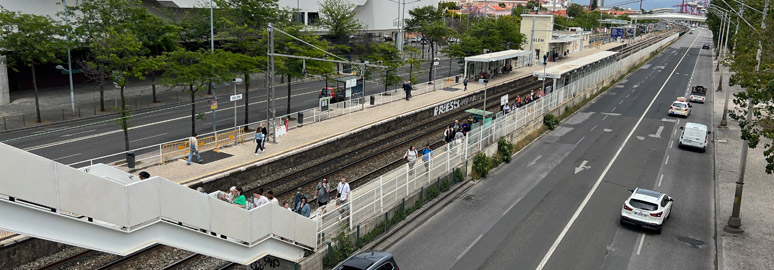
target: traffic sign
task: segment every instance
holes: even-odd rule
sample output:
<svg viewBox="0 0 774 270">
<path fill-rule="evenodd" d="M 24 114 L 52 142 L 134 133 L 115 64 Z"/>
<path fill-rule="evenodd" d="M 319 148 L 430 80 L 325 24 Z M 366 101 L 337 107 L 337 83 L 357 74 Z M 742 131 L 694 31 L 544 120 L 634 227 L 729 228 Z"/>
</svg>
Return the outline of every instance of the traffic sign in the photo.
<svg viewBox="0 0 774 270">
<path fill-rule="evenodd" d="M 239 94 L 235 95 L 231 95 L 230 97 L 230 101 L 234 101 L 241 100 L 242 98 L 242 94 Z"/>
<path fill-rule="evenodd" d="M 432 64 L 435 66 L 439 65 L 439 63 L 441 63 L 437 61 Z"/>
</svg>

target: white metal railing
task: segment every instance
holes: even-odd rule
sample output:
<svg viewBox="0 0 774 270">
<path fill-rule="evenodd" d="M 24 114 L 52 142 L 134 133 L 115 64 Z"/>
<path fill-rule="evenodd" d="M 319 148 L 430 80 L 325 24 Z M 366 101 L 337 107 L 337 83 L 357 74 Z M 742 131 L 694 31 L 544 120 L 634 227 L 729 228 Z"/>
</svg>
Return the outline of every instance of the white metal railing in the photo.
<svg viewBox="0 0 774 270">
<path fill-rule="evenodd" d="M 289 131 L 299 126 L 311 124 L 366 109 L 366 104 L 370 102 L 370 97 L 374 98 L 374 105 L 367 106 L 377 106 L 404 99 L 405 95 L 402 88 L 377 93 L 363 97 L 359 97 L 344 101 L 331 104 L 328 111 L 322 111 L 317 107 L 289 114 L 276 116 L 277 121 L 275 126 L 284 126 Z M 164 163 L 169 159 L 186 157 L 188 153 L 186 147 L 171 155 L 165 154 L 162 146 L 187 141 L 187 137 L 131 150 L 135 155 L 135 162 L 147 166 Z M 73 167 L 83 167 L 101 163 L 113 166 L 124 166 L 127 151 L 121 152 L 67 164 Z M 427 83 L 421 83 L 413 86 L 412 95 L 420 95 L 460 84 L 455 82 L 455 76 L 434 79 L 433 84 Z M 269 127 L 267 119 L 207 133 L 201 134 L 197 137 L 208 137 L 213 136 L 217 138 L 220 134 L 233 131 L 237 129 L 243 129 L 247 126 L 264 126 Z M 254 137 L 255 132 L 243 133 L 244 139 L 240 141 L 249 141 Z M 217 141 L 213 141 L 203 145 L 204 149 L 217 148 Z M 303 115 L 302 119 L 297 118 Z"/>
<path fill-rule="evenodd" d="M 435 152 L 427 167 L 420 156 L 413 166 L 407 164 L 391 171 L 354 190 L 350 201 L 337 207 L 332 201 L 327 208 L 318 209 L 314 218 L 317 222 L 317 238 L 320 245 L 327 243 L 340 231 L 342 221 L 351 229 L 369 220 L 379 217 L 402 202 L 404 198 L 413 196 L 422 189 L 435 184 L 435 179 L 450 173 L 471 157 L 490 145 L 496 143 L 501 138 L 518 130 L 528 124 L 537 121 L 542 121 L 542 116 L 576 97 L 577 94 L 606 80 L 612 76 L 625 72 L 632 66 L 652 52 L 677 38 L 676 34 L 618 61 L 607 61 L 604 66 L 598 66 L 581 77 L 528 104 L 520 107 L 507 114 L 499 114 L 496 119 L 470 131 L 461 143 L 454 143 L 434 150 Z"/>
</svg>

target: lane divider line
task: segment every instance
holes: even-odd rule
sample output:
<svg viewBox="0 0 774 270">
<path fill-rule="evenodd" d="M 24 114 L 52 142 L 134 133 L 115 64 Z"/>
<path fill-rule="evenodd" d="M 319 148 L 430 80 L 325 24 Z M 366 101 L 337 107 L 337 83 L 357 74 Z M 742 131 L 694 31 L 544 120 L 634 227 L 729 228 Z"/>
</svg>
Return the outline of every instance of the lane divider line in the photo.
<svg viewBox="0 0 774 270">
<path fill-rule="evenodd" d="M 642 233 L 641 236 L 638 247 L 637 252 L 637 253 L 635 254 L 640 255 L 642 246 L 644 242 L 645 234 L 646 233 Z"/>
<path fill-rule="evenodd" d="M 700 35 L 700 33 L 688 47 L 683 55 L 675 66 L 673 70 L 653 98 L 638 120 L 612 158 L 605 168 L 602 173 L 577 209 L 564 228 L 552 245 L 535 270 L 541 270 L 543 269 L 554 252 L 584 208 L 612 166 L 635 131 L 644 119 L 646 114 L 651 108 L 662 91 L 693 46 Z"/>
<path fill-rule="evenodd" d="M 663 179 L 664 175 L 665 174 L 661 174 L 660 177 L 658 184 L 658 186 L 659 188 L 662 184 Z"/>
<path fill-rule="evenodd" d="M 480 234 L 463 252 L 458 256 L 456 260 L 459 261 L 474 245 L 482 238 L 483 234 Z"/>
</svg>

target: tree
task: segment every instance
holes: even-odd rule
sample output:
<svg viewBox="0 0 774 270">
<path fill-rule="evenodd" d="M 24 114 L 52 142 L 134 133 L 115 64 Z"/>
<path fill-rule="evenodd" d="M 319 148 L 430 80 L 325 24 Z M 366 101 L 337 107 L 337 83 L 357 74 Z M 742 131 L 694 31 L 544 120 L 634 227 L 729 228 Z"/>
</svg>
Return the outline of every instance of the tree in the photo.
<svg viewBox="0 0 774 270">
<path fill-rule="evenodd" d="M 412 17 L 406 20 L 406 25 L 407 31 L 412 31 L 421 33 L 423 40 L 429 41 L 431 48 L 431 55 L 429 81 L 432 81 L 433 74 L 432 71 L 436 48 L 436 43 L 445 41 L 446 38 L 453 35 L 454 31 L 446 25 L 442 20 L 442 11 L 432 6 L 425 6 L 410 10 L 409 13 Z"/>
<path fill-rule="evenodd" d="M 203 89 L 207 89 L 210 82 L 215 83 L 222 83 L 230 80 L 233 74 L 235 57 L 234 54 L 221 50 L 217 50 L 213 53 L 202 49 L 194 51 L 189 51 L 182 49 L 177 50 L 165 54 L 168 59 L 167 64 L 167 70 L 162 78 L 162 82 L 171 86 L 181 86 L 186 87 L 191 99 L 191 133 L 195 133 L 196 108 L 195 103 L 196 93 Z"/>
<path fill-rule="evenodd" d="M 17 63 L 29 67 L 32 72 L 32 81 L 35 98 L 36 120 L 39 124 L 42 122 L 39 105 L 39 101 L 35 68 L 38 65 L 57 61 L 57 55 L 63 52 L 65 43 L 60 38 L 65 33 L 65 28 L 53 21 L 50 17 L 28 14 L 23 14 L 7 10 L 0 7 L 0 50 L 4 50 L 5 60 L 1 59 L 13 70 L 17 71 Z"/>
<path fill-rule="evenodd" d="M 404 80 L 398 75 L 398 68 L 402 66 L 403 62 L 400 53 L 392 42 L 379 42 L 377 43 L 370 43 L 364 49 L 365 54 L 361 55 L 361 60 L 368 61 L 374 63 L 381 63 L 381 65 L 387 66 L 386 72 L 384 69 L 378 69 L 377 74 L 384 72 L 385 76 L 384 82 L 385 86 L 390 85 L 395 85 L 400 83 Z M 406 51 L 412 50 L 416 51 L 416 49 L 407 46 Z M 365 77 L 370 77 L 371 73 L 370 68 Z"/>
<path fill-rule="evenodd" d="M 277 47 L 277 51 L 285 54 L 319 58 L 324 58 L 326 55 L 325 51 L 329 50 L 330 46 L 327 41 L 321 40 L 319 36 L 303 31 L 302 25 L 293 25 L 283 29 L 289 34 L 318 48 L 312 47 L 286 35 L 279 36 L 275 36 Z M 283 59 L 279 64 L 275 64 L 278 73 L 288 76 L 287 91 L 287 102 L 286 113 L 291 114 L 292 82 L 293 77 L 297 78 L 302 77 L 307 74 L 324 75 L 334 72 L 335 65 L 331 62 L 308 60 L 307 61 L 292 58 Z"/>
<path fill-rule="evenodd" d="M 568 7 L 566 12 L 568 17 L 576 18 L 585 15 L 584 7 L 578 4 L 574 3 Z"/>
<path fill-rule="evenodd" d="M 362 24 L 356 19 L 357 12 L 354 4 L 347 0 L 324 0 L 320 5 L 320 11 L 319 9 L 320 19 L 319 24 L 328 29 L 328 35 L 339 42 L 362 29 Z"/>
<path fill-rule="evenodd" d="M 146 59 L 143 55 L 142 44 L 132 32 L 127 30 L 117 30 L 112 28 L 108 28 L 105 34 L 98 38 L 93 40 L 89 48 L 95 56 L 96 61 L 87 63 L 90 65 L 100 65 L 106 70 L 111 70 L 108 79 L 120 88 L 120 93 L 121 105 L 117 109 L 120 118 L 116 120 L 124 132 L 125 151 L 130 151 L 128 131 L 129 125 L 128 121 L 131 119 L 131 111 L 126 105 L 126 99 L 124 95 L 125 88 L 130 78 L 144 79 L 143 72 L 146 66 L 142 62 Z"/>
</svg>

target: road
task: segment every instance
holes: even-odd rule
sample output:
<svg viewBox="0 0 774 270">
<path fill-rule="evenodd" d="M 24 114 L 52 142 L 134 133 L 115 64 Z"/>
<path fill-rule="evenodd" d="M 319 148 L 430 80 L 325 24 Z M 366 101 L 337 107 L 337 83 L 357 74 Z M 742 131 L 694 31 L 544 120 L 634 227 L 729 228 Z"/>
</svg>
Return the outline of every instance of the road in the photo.
<svg viewBox="0 0 774 270">
<path fill-rule="evenodd" d="M 7 132 L 0 134 L 0 141 L 62 163 L 70 164 L 125 151 L 123 132 L 115 121 L 97 118 L 16 131 Z M 129 137 L 131 149 L 135 149 L 189 137 L 191 130 L 191 104 L 173 107 L 156 109 L 150 112 L 137 112 L 129 122 L 130 126 Z M 319 92 L 325 85 L 322 80 L 292 84 L 291 112 L 296 112 L 312 108 L 317 106 Z M 220 102 L 215 114 L 217 130 L 234 127 L 234 102 L 228 102 L 230 93 L 218 93 Z M 249 101 L 250 123 L 266 119 L 266 90 L 250 91 Z M 204 113 L 205 119 L 196 121 L 196 131 L 200 134 L 212 132 L 212 117 L 208 102 L 199 102 L 196 107 L 197 113 Z M 449 62 L 448 58 L 441 60 L 436 70 L 436 78 L 441 78 L 458 72 L 462 66 L 455 61 Z M 287 103 L 287 88 L 283 85 L 275 87 L 275 101 L 277 116 L 286 114 Z M 429 63 L 425 62 L 420 66 L 413 66 L 413 72 L 420 83 L 428 80 Z M 366 95 L 370 95 L 384 90 L 384 86 L 379 79 L 366 81 Z M 244 99 L 237 102 L 237 124 L 244 124 Z M 400 77 L 408 78 L 409 66 L 399 69 Z M 97 161 L 105 163 L 122 159 L 119 155 L 105 160 Z M 89 163 L 80 163 L 73 166 L 83 166 Z"/>
<path fill-rule="evenodd" d="M 702 44 L 711 42 L 710 32 L 702 30 L 683 37 L 634 73 L 517 155 L 510 164 L 503 166 L 413 230 L 410 234 L 389 247 L 401 268 L 412 269 L 714 269 L 715 254 L 713 149 L 709 148 L 706 153 L 678 149 L 679 127 L 689 121 L 712 125 L 711 108 L 714 93 L 708 92 L 708 104 L 694 104 L 692 115 L 686 119 L 666 116 L 666 111 L 676 96 L 685 96 L 689 85 L 700 84 L 711 87 L 711 51 L 701 49 Z M 627 189 L 642 187 L 667 193 L 675 199 L 673 213 L 660 234 L 618 224 L 623 201 L 630 195 Z"/>
</svg>

